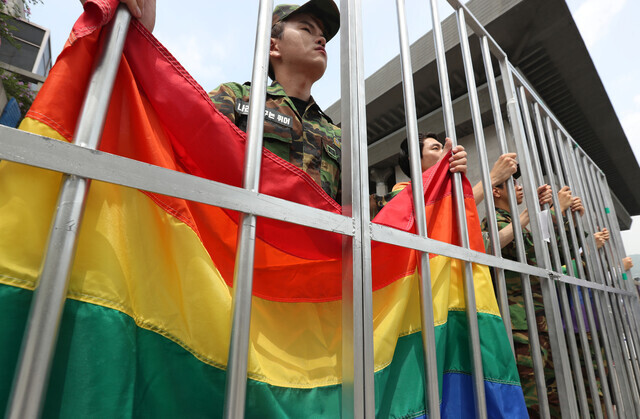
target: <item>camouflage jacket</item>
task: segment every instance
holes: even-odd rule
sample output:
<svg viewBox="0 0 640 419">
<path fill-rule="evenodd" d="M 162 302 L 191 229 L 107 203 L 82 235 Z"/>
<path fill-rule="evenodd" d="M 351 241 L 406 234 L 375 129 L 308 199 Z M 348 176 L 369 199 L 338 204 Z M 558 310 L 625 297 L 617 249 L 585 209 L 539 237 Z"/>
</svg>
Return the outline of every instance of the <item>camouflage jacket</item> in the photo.
<svg viewBox="0 0 640 419">
<path fill-rule="evenodd" d="M 382 196 L 375 194 L 370 195 L 370 211 L 371 219 L 373 219 L 382 208 L 392 199 L 397 195 L 411 183 L 408 182 L 400 182 L 393 187 L 391 192 L 386 194 Z"/>
<path fill-rule="evenodd" d="M 264 147 L 278 156 L 304 171 L 333 199 L 339 200 L 341 160 L 341 131 L 311 98 L 305 110 L 300 112 L 278 82 L 274 81 L 267 89 L 264 130 Z M 208 94 L 217 108 L 237 126 L 246 133 L 249 103 L 250 83 L 242 84 L 234 83 L 224 83 Z"/>
<path fill-rule="evenodd" d="M 526 228 L 522 228 L 522 232 L 526 255 L 528 264 L 532 265 L 536 265 L 536 260 L 533 239 L 531 232 Z M 511 214 L 507 210 L 496 208 L 496 218 L 498 230 L 499 231 L 508 226 L 512 221 Z M 502 248 L 502 255 L 505 259 L 518 260 L 515 242 L 515 239 Z M 483 232 L 488 231 L 488 224 L 486 218 L 482 220 L 481 228 Z"/>
<path fill-rule="evenodd" d="M 514 272 L 505 271 L 505 278 L 509 303 L 512 326 L 512 330 L 528 330 L 526 319 L 522 286 L 520 275 Z M 544 308 L 539 279 L 534 276 L 530 276 L 530 282 L 539 331 L 547 331 L 546 322 L 544 319 Z M 522 233 L 528 265 L 536 265 L 536 259 L 532 234 L 527 228 L 523 228 Z M 496 208 L 496 218 L 498 230 L 501 230 L 509 225 L 512 220 L 511 214 L 507 210 Z M 517 253 L 514 239 L 511 242 L 502 248 L 502 256 L 506 259 L 517 260 Z M 486 218 L 482 222 L 481 228 L 485 233 L 488 229 L 488 224 Z"/>
</svg>

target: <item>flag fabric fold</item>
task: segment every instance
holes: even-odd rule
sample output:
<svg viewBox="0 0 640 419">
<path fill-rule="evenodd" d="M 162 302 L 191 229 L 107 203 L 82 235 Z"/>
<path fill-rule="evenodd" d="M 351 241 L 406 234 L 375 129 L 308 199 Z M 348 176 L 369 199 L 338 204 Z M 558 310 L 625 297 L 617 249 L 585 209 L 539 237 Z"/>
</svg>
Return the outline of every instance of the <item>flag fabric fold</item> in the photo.
<svg viewBox="0 0 640 419">
<path fill-rule="evenodd" d="M 45 417 L 216 417 L 222 414 L 231 320 L 231 306 L 238 214 L 233 211 L 93 180 L 89 193 L 44 411 Z M 341 235 L 260 217 L 257 232 L 246 411 L 247 417 L 338 417 L 341 411 Z M 100 150 L 240 187 L 246 136 L 216 110 L 206 93 L 150 33 L 134 20 L 129 32 L 106 121 Z M 31 298 L 35 288 L 60 185 L 61 174 L 5 161 L 0 163 L 0 315 L 4 320 L 0 326 L 0 407 L 6 406 Z M 376 415 L 380 417 L 418 417 L 426 414 L 416 252 L 382 243 L 372 244 Z M 64 141 L 71 141 L 104 26 L 115 12 L 116 0 L 90 0 L 20 129 Z M 441 407 L 445 418 L 473 415 L 473 395 L 461 262 L 439 255 L 430 255 Z M 527 415 L 515 364 L 499 313 L 487 267 L 473 265 L 488 410 L 491 417 L 515 417 Z M 260 192 L 338 214 L 342 210 L 308 175 L 264 149 Z M 446 162 L 424 172 L 425 194 L 429 237 L 458 245 L 449 171 Z M 408 187 L 385 207 L 373 222 L 413 232 L 411 192 Z M 480 227 L 469 183 L 464 180 L 465 198 L 472 249 L 483 251 Z"/>
</svg>

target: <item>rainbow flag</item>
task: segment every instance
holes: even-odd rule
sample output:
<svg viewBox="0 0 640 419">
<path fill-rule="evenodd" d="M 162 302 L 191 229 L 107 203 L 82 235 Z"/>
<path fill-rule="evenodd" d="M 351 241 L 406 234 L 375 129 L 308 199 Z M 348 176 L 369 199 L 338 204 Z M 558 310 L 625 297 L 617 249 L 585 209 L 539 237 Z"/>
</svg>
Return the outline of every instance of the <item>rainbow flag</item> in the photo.
<svg viewBox="0 0 640 419">
<path fill-rule="evenodd" d="M 219 417 L 222 413 L 231 319 L 232 284 L 238 214 L 233 211 L 96 181 L 90 190 L 44 410 L 45 417 Z M 248 417 L 340 417 L 341 391 L 341 236 L 265 218 L 258 222 L 246 413 Z M 135 21 L 130 29 L 107 118 L 101 150 L 239 187 L 246 136 L 217 111 L 204 91 L 157 40 Z M 29 306 L 38 276 L 62 174 L 4 161 L 0 163 L 0 325 L 0 409 L 6 408 Z M 416 252 L 374 242 L 373 257 L 375 380 L 376 414 L 380 417 L 418 417 L 426 415 Z M 51 73 L 20 128 L 62 141 L 71 141 L 103 27 L 112 17 L 117 0 L 89 1 Z M 460 261 L 432 255 L 431 262 L 442 413 L 449 418 L 473 415 L 472 386 Z M 487 267 L 473 267 L 488 406 L 491 417 L 527 416 L 514 360 L 499 313 Z M 342 210 L 304 173 L 264 149 L 261 192 L 337 213 Z M 425 173 L 428 224 L 431 238 L 457 243 L 450 174 L 445 163 Z M 411 232 L 413 225 L 409 188 L 396 197 L 375 221 Z M 483 251 L 480 228 L 469 183 L 464 181 L 472 247 Z"/>
</svg>

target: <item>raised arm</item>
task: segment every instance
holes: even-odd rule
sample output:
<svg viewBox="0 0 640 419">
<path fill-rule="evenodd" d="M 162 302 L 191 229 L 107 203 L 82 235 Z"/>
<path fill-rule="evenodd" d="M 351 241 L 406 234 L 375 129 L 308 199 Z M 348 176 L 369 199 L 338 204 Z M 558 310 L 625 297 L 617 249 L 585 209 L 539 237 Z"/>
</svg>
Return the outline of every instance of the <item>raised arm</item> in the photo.
<svg viewBox="0 0 640 419">
<path fill-rule="evenodd" d="M 513 223 L 509 223 L 508 225 L 499 231 L 499 236 L 500 244 L 501 248 L 503 248 L 514 240 Z M 551 202 L 552 192 L 550 186 L 545 184 L 540 186 L 537 190 L 539 202 L 540 207 L 546 203 Z M 528 213 L 528 209 L 524 208 L 526 209 L 520 213 L 520 223 L 522 228 L 526 227 L 530 223 L 530 218 Z"/>
<path fill-rule="evenodd" d="M 517 171 L 516 153 L 505 153 L 507 154 L 502 154 L 494 164 L 490 172 L 491 184 L 491 188 L 504 182 Z M 473 195 L 477 205 L 484 199 L 484 191 L 482 182 L 478 182 L 473 188 Z"/>
</svg>

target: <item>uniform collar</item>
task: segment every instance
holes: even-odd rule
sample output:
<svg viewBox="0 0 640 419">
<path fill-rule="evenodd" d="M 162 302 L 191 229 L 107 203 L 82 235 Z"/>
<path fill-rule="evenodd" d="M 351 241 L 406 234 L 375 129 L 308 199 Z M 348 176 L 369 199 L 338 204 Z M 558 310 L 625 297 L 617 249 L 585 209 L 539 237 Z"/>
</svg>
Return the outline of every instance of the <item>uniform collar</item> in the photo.
<svg viewBox="0 0 640 419">
<path fill-rule="evenodd" d="M 271 96 L 278 97 L 285 97 L 289 104 L 293 109 L 296 109 L 293 103 L 290 98 L 286 93 L 284 89 L 279 82 L 273 81 L 271 85 L 267 87 L 267 94 Z M 310 96 L 307 107 L 305 111 L 300 113 L 301 116 L 308 110 L 313 109 L 323 116 L 328 122 L 333 123 L 331 119 L 323 112 L 317 104 L 312 96 Z"/>
<path fill-rule="evenodd" d="M 496 208 L 496 212 L 500 213 L 502 216 L 507 217 L 510 219 L 511 217 L 511 215 L 509 211 L 501 208 Z"/>
</svg>

